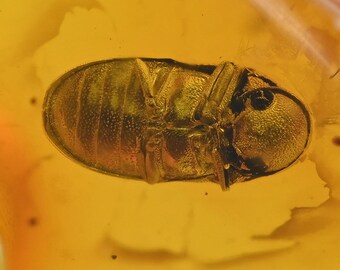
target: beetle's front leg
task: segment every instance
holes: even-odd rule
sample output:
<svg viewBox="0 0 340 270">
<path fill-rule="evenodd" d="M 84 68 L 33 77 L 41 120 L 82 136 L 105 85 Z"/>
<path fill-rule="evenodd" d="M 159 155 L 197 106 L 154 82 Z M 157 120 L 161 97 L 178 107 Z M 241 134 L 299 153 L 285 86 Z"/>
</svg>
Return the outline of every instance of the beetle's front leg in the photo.
<svg viewBox="0 0 340 270">
<path fill-rule="evenodd" d="M 159 118 L 160 116 L 160 111 L 156 104 L 155 100 L 154 89 L 151 82 L 151 77 L 149 73 L 149 69 L 145 63 L 140 59 L 136 59 L 135 61 L 138 75 L 141 86 L 145 100 L 146 107 L 148 115 L 151 118 Z"/>
<path fill-rule="evenodd" d="M 230 112 L 230 118 L 232 116 L 229 106 L 232 96 L 234 90 L 234 86 L 235 74 L 237 71 L 235 65 L 229 62 L 223 62 L 217 66 L 211 75 L 204 88 L 202 96 L 199 104 L 196 109 L 194 113 L 194 120 L 203 122 L 206 124 L 212 125 L 213 124 L 220 120 L 222 111 Z M 223 120 L 228 121 L 228 118 Z"/>
</svg>

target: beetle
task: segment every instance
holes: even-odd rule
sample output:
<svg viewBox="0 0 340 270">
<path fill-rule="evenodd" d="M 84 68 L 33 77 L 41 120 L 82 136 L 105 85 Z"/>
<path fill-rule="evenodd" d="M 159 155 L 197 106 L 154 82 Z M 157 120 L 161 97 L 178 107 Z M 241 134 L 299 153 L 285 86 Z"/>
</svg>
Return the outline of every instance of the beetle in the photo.
<svg viewBox="0 0 340 270">
<path fill-rule="evenodd" d="M 246 181 L 278 172 L 293 164 L 305 150 L 309 141 L 311 130 L 311 121 L 308 109 L 295 95 L 277 86 L 277 84 L 250 68 L 241 67 L 231 62 L 223 62 L 218 65 L 190 65 L 170 59 L 135 58 L 119 58 L 88 63 L 66 73 L 52 84 L 46 94 L 43 107 L 43 121 L 46 132 L 53 143 L 66 155 L 86 166 L 102 173 L 143 180 L 149 183 L 155 183 L 179 180 L 207 180 L 220 184 L 223 190 L 234 183 Z"/>
</svg>

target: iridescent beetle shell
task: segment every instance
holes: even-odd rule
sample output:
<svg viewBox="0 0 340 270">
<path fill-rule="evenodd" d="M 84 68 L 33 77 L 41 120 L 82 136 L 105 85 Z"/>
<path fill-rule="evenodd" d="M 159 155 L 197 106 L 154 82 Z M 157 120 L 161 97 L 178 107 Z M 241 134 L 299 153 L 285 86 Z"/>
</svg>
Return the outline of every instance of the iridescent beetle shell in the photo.
<svg viewBox="0 0 340 270">
<path fill-rule="evenodd" d="M 217 66 L 205 65 L 189 65 L 169 59 L 142 59 L 114 59 L 90 63 L 71 70 L 58 79 L 47 92 L 44 103 L 43 114 L 44 125 L 48 135 L 55 145 L 65 154 L 90 168 L 104 173 L 139 179 L 152 183 L 181 180 L 206 179 L 220 184 L 223 189 L 236 182 L 240 182 L 275 173 L 286 168 L 296 161 L 306 148 L 310 137 L 311 123 L 308 111 L 302 102 L 292 94 L 280 88 L 272 81 L 258 74 L 252 69 L 240 67 L 230 62 L 223 62 Z"/>
</svg>

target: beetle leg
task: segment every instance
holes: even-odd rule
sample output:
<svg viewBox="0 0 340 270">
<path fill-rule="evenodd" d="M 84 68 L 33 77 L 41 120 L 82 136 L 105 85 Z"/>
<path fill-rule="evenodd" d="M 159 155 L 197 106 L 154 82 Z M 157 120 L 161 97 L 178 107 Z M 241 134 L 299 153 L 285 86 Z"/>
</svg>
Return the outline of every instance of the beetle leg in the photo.
<svg viewBox="0 0 340 270">
<path fill-rule="evenodd" d="M 154 110 L 156 107 L 156 103 L 155 103 L 153 87 L 150 79 L 151 77 L 149 73 L 149 70 L 146 64 L 141 59 L 137 59 L 135 60 L 142 89 L 143 93 L 148 109 L 150 109 Z"/>
<path fill-rule="evenodd" d="M 221 157 L 217 149 L 215 149 L 212 153 L 213 167 L 214 165 L 215 176 L 217 179 L 217 183 L 219 183 L 222 189 L 223 190 L 224 190 L 228 189 L 230 184 L 228 170 L 224 168 L 224 165 Z"/>
<path fill-rule="evenodd" d="M 145 180 L 150 184 L 161 182 L 161 170 L 162 166 L 161 153 L 161 148 L 160 146 L 162 142 L 161 134 L 157 133 L 154 135 L 152 135 L 146 137 L 146 141 L 144 147 L 145 159 L 144 163 L 145 167 L 145 172 L 146 176 Z M 149 132 L 151 134 L 154 132 Z M 157 132 L 155 130 L 154 133 Z"/>
<path fill-rule="evenodd" d="M 197 120 L 204 120 L 209 123 L 212 122 L 216 122 L 216 117 L 214 108 L 217 108 L 218 104 L 217 104 L 211 100 L 210 99 L 213 89 L 215 83 L 223 70 L 224 64 L 219 64 L 215 69 L 209 79 L 206 86 L 204 88 L 202 96 L 200 101 L 194 112 L 194 119 Z"/>
<path fill-rule="evenodd" d="M 145 134 L 145 142 L 143 146 L 144 150 L 144 159 L 145 175 L 145 179 L 149 184 L 153 184 L 161 181 L 161 170 L 162 166 L 161 153 L 161 147 L 162 139 L 159 130 L 155 129 L 152 127 L 155 122 L 158 127 L 162 121 L 162 116 L 161 112 L 156 104 L 154 96 L 154 91 L 150 78 L 149 70 L 146 64 L 140 59 L 136 59 L 135 61 L 143 94 L 145 100 L 146 108 L 146 114 L 148 119 L 151 126 L 147 126 Z"/>
<path fill-rule="evenodd" d="M 159 126 L 161 125 L 163 117 L 162 111 L 156 103 L 156 101 L 154 93 L 154 88 L 151 83 L 149 70 L 146 64 L 140 59 L 136 59 L 135 62 L 136 62 L 137 70 L 139 76 L 139 80 L 141 85 L 142 90 L 145 101 L 146 109 L 146 114 L 149 121 L 149 124 Z"/>
<path fill-rule="evenodd" d="M 234 64 L 227 62 L 223 62 L 217 66 L 211 75 L 206 85 L 200 102 L 195 111 L 194 116 L 194 120 L 200 120 L 206 123 L 211 124 L 216 122 L 221 119 L 221 112 L 225 109 L 229 111 L 228 107 L 234 90 L 234 85 L 233 81 L 235 76 L 238 72 Z"/>
</svg>

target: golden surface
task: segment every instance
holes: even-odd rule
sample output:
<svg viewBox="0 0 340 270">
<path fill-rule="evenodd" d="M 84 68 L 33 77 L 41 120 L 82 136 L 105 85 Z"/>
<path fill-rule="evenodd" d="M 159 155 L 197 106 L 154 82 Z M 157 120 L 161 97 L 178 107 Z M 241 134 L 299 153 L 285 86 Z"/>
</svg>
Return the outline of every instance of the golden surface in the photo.
<svg viewBox="0 0 340 270">
<path fill-rule="evenodd" d="M 158 183 L 176 180 L 181 181 L 197 179 L 219 183 L 223 189 L 236 182 L 240 182 L 275 173 L 286 168 L 296 161 L 305 150 L 310 140 L 311 122 L 310 115 L 303 103 L 290 93 L 278 87 L 275 83 L 247 68 L 241 68 L 230 62 L 223 62 L 216 66 L 190 65 L 167 59 L 126 58 L 99 61 L 78 67 L 65 74 L 53 83 L 46 93 L 43 108 L 44 127 L 49 137 L 56 147 L 71 158 L 96 171 L 117 176 L 123 176 L 143 180 L 149 183 Z"/>
<path fill-rule="evenodd" d="M 110 269 L 287 269 L 338 269 L 340 262 L 338 254 L 340 239 L 339 201 L 340 197 L 339 95 L 339 46 L 338 5 L 336 1 L 267 1 L 265 6 L 259 1 L 158 1 L 59 1 L 32 0 L 15 2 L 3 0 L 0 10 L 1 35 L 0 54 L 0 231 L 7 265 L 9 270 Z M 137 56 L 158 58 L 169 57 L 186 63 L 215 65 L 225 60 L 251 67 L 272 79 L 284 88 L 292 90 L 304 100 L 312 112 L 314 125 L 314 136 L 310 149 L 298 164 L 283 172 L 246 183 L 233 185 L 229 192 L 222 192 L 217 185 L 206 183 L 170 183 L 154 185 L 102 175 L 82 167 L 66 158 L 53 147 L 44 133 L 41 116 L 43 98 L 47 89 L 53 80 L 74 67 L 96 60 Z"/>
</svg>

